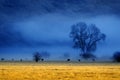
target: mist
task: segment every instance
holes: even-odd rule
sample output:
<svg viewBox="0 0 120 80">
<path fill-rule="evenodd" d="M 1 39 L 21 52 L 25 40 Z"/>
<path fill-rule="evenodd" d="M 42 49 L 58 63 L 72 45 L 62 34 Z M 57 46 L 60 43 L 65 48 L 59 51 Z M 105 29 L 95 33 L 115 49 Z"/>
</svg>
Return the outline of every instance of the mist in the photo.
<svg viewBox="0 0 120 80">
<path fill-rule="evenodd" d="M 9 1 L 6 2 L 2 0 L 0 4 L 1 5 L 0 12 L 1 16 L 0 23 L 0 58 L 5 57 L 3 58 L 12 59 L 10 58 L 20 59 L 22 58 L 31 60 L 34 52 L 39 51 L 39 52 L 44 51 L 46 51 L 50 53 L 49 61 L 50 60 L 60 60 L 64 53 L 69 53 L 71 58 L 74 60 L 79 58 L 79 50 L 72 48 L 73 44 L 72 40 L 69 36 L 71 30 L 71 26 L 79 22 L 85 22 L 89 25 L 90 24 L 95 24 L 101 31 L 107 35 L 105 42 L 100 42 L 98 45 L 97 50 L 93 53 L 98 57 L 99 57 L 103 59 L 104 57 L 109 58 L 111 57 L 113 53 L 120 50 L 120 35 L 119 37 L 120 31 L 120 23 L 119 10 L 118 12 L 119 8 L 115 8 L 116 6 L 114 5 L 115 3 L 111 6 L 112 3 L 108 1 L 109 4 L 106 4 L 105 9 L 103 11 L 103 7 L 99 7 L 100 3 L 98 7 L 101 9 L 92 8 L 94 9 L 93 11 L 95 12 L 90 11 L 86 12 L 85 9 L 89 10 L 93 10 L 90 8 L 85 8 L 85 5 L 81 6 L 82 10 L 81 8 L 80 12 L 78 8 L 79 6 L 77 5 L 81 4 L 81 2 L 77 4 L 76 2 L 72 5 L 73 7 L 68 8 L 69 6 L 58 3 L 60 8 L 56 7 L 53 6 L 51 1 L 45 1 L 38 6 L 39 5 L 37 3 L 33 4 L 30 1 L 29 4 L 25 4 L 29 1 L 21 1 L 18 6 L 18 2 L 14 1 L 9 2 Z M 95 2 L 94 4 L 89 2 L 85 3 L 83 2 L 84 4 L 95 5 Z M 72 2 L 70 3 L 62 1 L 68 5 L 72 4 Z M 5 9 L 11 9 L 8 14 Z M 9 4 L 10 5 L 6 7 L 3 3 L 7 5 Z M 47 7 L 47 8 L 40 6 L 43 5 Z M 111 7 L 113 9 L 111 9 L 107 7 Z M 61 8 L 64 6 L 64 9 Z M 79 11 L 79 12 L 75 12 L 77 11 Z M 104 2 L 99 2 L 102 3 Z M 32 5 L 30 6 L 31 3 Z M 77 6 L 74 5 L 76 4 Z"/>
</svg>

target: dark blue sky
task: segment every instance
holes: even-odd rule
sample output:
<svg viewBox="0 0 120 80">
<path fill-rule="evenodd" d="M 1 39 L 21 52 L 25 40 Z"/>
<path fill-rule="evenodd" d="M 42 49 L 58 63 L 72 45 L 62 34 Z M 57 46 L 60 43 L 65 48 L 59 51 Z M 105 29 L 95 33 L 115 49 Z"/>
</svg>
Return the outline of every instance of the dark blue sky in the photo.
<svg viewBox="0 0 120 80">
<path fill-rule="evenodd" d="M 72 48 L 73 42 L 72 44 L 72 39 L 69 38 L 69 34 L 71 29 L 71 25 L 72 25 L 78 22 L 86 22 L 88 25 L 92 23 L 96 24 L 97 27 L 100 28 L 101 32 L 105 33 L 107 36 L 106 40 L 104 43 L 100 43 L 98 46 L 97 51 L 93 54 L 95 54 L 99 57 L 103 57 L 106 56 L 110 57 L 115 51 L 119 51 L 120 49 L 120 35 L 119 37 L 120 31 L 120 1 L 118 0 L 89 0 L 0 0 L 0 58 L 4 57 L 8 59 L 14 58 L 17 59 L 23 58 L 26 59 L 32 59 L 32 56 L 35 51 L 47 51 L 51 53 L 50 59 L 63 59 L 63 54 L 66 53 L 70 53 L 70 54 L 73 59 L 77 59 L 79 54 L 79 50 L 76 50 Z"/>
</svg>

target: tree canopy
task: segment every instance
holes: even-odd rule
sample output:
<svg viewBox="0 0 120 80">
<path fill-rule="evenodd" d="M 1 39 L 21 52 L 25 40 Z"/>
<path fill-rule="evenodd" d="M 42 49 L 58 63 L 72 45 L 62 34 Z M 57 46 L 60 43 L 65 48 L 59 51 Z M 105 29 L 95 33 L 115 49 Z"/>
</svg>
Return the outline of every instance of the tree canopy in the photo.
<svg viewBox="0 0 120 80">
<path fill-rule="evenodd" d="M 75 48 L 79 48 L 81 50 L 81 54 L 80 54 L 83 58 L 87 58 L 94 57 L 92 53 L 93 52 L 96 50 L 98 42 L 102 40 L 105 40 L 106 36 L 104 33 L 101 33 L 100 29 L 95 26 L 97 25 L 93 24 L 87 25 L 87 24 L 83 22 L 79 22 L 79 23 L 72 25 L 71 32 L 70 33 L 70 37 L 73 39 L 74 45 L 73 47 Z"/>
<path fill-rule="evenodd" d="M 35 52 L 33 55 L 33 60 L 34 58 L 35 62 L 38 62 L 41 58 L 41 54 L 39 52 Z"/>
</svg>

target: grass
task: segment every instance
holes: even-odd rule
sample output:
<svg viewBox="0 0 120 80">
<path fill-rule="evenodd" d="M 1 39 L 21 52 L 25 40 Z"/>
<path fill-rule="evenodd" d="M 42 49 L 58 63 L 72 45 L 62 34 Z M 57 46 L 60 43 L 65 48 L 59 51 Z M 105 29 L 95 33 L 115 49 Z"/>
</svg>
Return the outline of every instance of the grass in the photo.
<svg viewBox="0 0 120 80">
<path fill-rule="evenodd" d="M 30 62 L 0 62 L 0 80 L 120 80 L 120 64 L 118 63 L 110 63 L 112 62 L 104 63 L 106 62 L 102 63 L 101 62 L 97 63 L 79 62 L 42 62 L 38 63 Z"/>
</svg>

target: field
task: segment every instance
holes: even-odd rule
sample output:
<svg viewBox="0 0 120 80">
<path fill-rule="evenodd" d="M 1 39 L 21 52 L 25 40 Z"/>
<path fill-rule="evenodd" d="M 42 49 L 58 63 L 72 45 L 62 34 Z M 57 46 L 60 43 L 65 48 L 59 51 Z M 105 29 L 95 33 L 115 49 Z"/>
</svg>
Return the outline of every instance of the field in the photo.
<svg viewBox="0 0 120 80">
<path fill-rule="evenodd" d="M 120 64 L 118 63 L 89 63 L 67 62 L 42 62 L 38 63 L 30 62 L 0 62 L 0 80 L 120 80 Z"/>
</svg>

